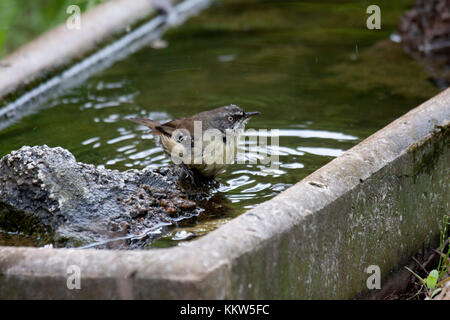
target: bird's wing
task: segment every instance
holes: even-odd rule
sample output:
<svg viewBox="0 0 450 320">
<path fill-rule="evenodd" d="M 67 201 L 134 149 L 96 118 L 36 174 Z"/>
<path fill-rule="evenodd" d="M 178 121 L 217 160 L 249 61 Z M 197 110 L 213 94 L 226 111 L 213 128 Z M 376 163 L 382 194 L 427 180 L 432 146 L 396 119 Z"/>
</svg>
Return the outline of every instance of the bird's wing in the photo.
<svg viewBox="0 0 450 320">
<path fill-rule="evenodd" d="M 185 121 L 184 122 L 185 118 L 178 119 L 162 124 L 156 121 L 150 119 L 138 118 L 131 118 L 127 120 L 149 127 L 152 131 L 152 133 L 158 135 L 162 134 L 171 137 L 175 130 L 180 129 L 187 129 L 190 133 L 193 129 L 192 121 Z"/>
<path fill-rule="evenodd" d="M 168 136 L 171 136 L 173 132 L 177 129 L 176 125 L 172 122 L 170 122 L 163 124 L 161 126 L 161 124 L 156 127 L 155 128 L 162 133 Z"/>
<path fill-rule="evenodd" d="M 169 122 L 163 124 L 156 127 L 155 128 L 165 134 L 171 137 L 175 130 L 182 130 L 180 129 L 186 130 L 189 132 L 193 131 L 191 130 L 190 130 L 192 125 L 191 124 L 192 121 L 185 121 L 188 119 L 184 118 L 180 118 L 180 119 L 173 120 Z"/>
</svg>

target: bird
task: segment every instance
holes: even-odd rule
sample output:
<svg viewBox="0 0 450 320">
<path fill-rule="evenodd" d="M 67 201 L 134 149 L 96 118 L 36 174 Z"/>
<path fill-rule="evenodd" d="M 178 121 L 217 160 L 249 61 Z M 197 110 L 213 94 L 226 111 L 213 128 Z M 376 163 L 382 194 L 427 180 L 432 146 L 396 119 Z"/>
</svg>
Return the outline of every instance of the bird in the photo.
<svg viewBox="0 0 450 320">
<path fill-rule="evenodd" d="M 237 148 L 239 139 L 243 133 L 246 125 L 250 118 L 261 113 L 259 112 L 245 112 L 241 107 L 231 104 L 210 110 L 201 112 L 188 117 L 176 119 L 162 124 L 154 120 L 142 118 L 129 118 L 128 120 L 141 125 L 147 126 L 155 138 L 157 143 L 172 160 L 172 161 L 181 166 L 184 172 L 190 177 L 192 182 L 196 184 L 195 176 L 200 176 L 200 178 L 213 178 L 224 170 L 228 165 L 232 163 L 237 153 Z"/>
</svg>

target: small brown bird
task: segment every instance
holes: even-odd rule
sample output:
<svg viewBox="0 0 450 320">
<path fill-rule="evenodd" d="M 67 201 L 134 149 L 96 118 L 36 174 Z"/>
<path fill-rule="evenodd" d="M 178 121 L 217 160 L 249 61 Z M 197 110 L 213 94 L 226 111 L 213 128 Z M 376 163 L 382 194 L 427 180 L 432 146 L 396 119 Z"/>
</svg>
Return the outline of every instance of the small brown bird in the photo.
<svg viewBox="0 0 450 320">
<path fill-rule="evenodd" d="M 259 112 L 246 112 L 241 108 L 232 104 L 230 105 L 199 113 L 189 117 L 177 119 L 163 124 L 150 119 L 134 118 L 130 118 L 131 121 L 149 127 L 157 142 L 163 149 L 166 154 L 177 164 L 180 164 L 182 168 L 186 170 L 192 181 L 194 181 L 193 174 L 195 171 L 205 177 L 214 177 L 233 161 L 237 153 L 237 148 L 239 137 L 241 136 L 250 117 L 259 114 Z"/>
</svg>

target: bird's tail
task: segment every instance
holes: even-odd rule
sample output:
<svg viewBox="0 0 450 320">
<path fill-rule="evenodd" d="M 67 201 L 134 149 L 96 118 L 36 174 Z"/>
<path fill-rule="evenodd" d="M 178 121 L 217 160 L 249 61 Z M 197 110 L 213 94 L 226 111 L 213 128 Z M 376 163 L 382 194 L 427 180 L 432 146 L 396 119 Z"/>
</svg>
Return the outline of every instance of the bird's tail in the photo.
<svg viewBox="0 0 450 320">
<path fill-rule="evenodd" d="M 138 118 L 131 118 L 127 119 L 138 124 L 143 125 L 149 127 L 152 131 L 154 133 L 160 133 L 157 127 L 161 126 L 162 125 L 158 122 L 150 119 Z"/>
</svg>

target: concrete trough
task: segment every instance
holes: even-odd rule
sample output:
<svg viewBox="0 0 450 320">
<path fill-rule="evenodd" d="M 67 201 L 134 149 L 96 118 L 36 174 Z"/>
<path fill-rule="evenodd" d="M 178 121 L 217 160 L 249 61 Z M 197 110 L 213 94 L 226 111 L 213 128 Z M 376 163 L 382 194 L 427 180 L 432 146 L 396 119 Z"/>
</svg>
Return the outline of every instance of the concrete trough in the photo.
<svg viewBox="0 0 450 320">
<path fill-rule="evenodd" d="M 276 197 L 263 203 L 202 238 L 174 248 L 143 251 L 122 251 L 1 247 L 0 252 L 0 298 L 66 298 L 108 299 L 113 298 L 155 299 L 281 299 L 348 299 L 368 294 L 366 268 L 374 264 L 380 268 L 382 280 L 380 292 L 386 279 L 407 264 L 411 256 L 436 243 L 442 218 L 450 209 L 450 88 L 390 124 Z M 73 272 L 69 267 L 75 265 L 80 272 L 81 289 L 68 289 L 67 283 Z"/>
<path fill-rule="evenodd" d="M 243 299 L 345 299 L 359 297 L 380 297 L 393 283 L 388 280 L 408 263 L 411 256 L 437 243 L 442 217 L 450 212 L 450 129 L 450 88 L 395 121 L 276 197 L 250 210 L 202 238 L 174 248 L 143 251 L 111 251 L 107 250 L 0 247 L 0 299 L 186 299 Z M 0 84 L 1 94 L 5 96 L 21 90 L 18 84 L 42 72 L 36 67 L 37 73 L 32 72 L 15 82 L 20 75 L 12 76 L 7 84 Z M 369 290 L 365 282 L 371 274 L 366 272 L 367 268 L 374 265 L 379 267 L 381 274 L 381 289 Z M 80 288 L 72 288 L 71 282 L 79 270 Z M 1 109 L 5 115 L 17 108 L 18 103 L 8 110 Z M 45 88 L 34 95 L 39 96 L 49 90 Z"/>
</svg>

